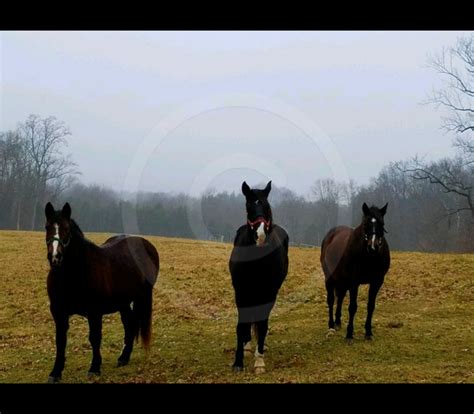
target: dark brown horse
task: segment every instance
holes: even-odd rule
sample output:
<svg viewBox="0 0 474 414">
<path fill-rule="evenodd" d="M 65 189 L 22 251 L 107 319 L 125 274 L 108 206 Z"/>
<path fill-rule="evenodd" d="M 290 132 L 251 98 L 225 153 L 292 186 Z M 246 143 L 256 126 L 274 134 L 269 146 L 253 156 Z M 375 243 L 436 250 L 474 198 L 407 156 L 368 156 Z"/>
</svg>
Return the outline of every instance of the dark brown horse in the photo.
<svg viewBox="0 0 474 414">
<path fill-rule="evenodd" d="M 344 226 L 335 227 L 328 232 L 322 243 L 320 260 L 325 277 L 327 296 L 327 302 L 329 310 L 329 333 L 341 327 L 341 309 L 346 292 L 349 291 L 350 296 L 349 313 L 349 322 L 347 328 L 346 339 L 350 341 L 353 339 L 353 322 L 357 307 L 357 297 L 359 285 L 364 284 L 369 284 L 367 316 L 365 327 L 365 339 L 372 339 L 372 317 L 375 307 L 376 296 L 384 281 L 384 277 L 390 267 L 390 256 L 388 244 L 384 236 L 384 218 L 387 208 L 387 204 L 380 209 L 374 206 L 369 208 L 364 202 L 362 223 L 354 229 Z M 335 292 L 337 297 L 337 306 L 334 322 L 333 311 Z"/>
<path fill-rule="evenodd" d="M 102 331 L 102 315 L 111 313 L 120 312 L 125 331 L 124 348 L 118 359 L 118 366 L 127 365 L 132 352 L 134 339 L 140 335 L 147 350 L 151 339 L 152 311 L 152 290 L 158 276 L 159 268 L 159 258 L 158 253 L 152 244 L 143 238 L 122 235 L 109 238 L 102 246 L 97 246 L 86 238 L 71 216 L 70 204 L 66 203 L 61 211 L 55 211 L 50 202 L 45 207 L 46 221 L 46 240 L 50 269 L 47 280 L 47 286 L 50 303 L 50 309 L 56 325 L 56 360 L 49 377 L 49 382 L 59 382 L 65 363 L 65 350 L 70 316 L 76 314 L 87 317 L 89 325 L 89 338 L 92 348 L 93 356 L 88 375 L 99 375 L 102 360 L 100 350 Z"/>
</svg>

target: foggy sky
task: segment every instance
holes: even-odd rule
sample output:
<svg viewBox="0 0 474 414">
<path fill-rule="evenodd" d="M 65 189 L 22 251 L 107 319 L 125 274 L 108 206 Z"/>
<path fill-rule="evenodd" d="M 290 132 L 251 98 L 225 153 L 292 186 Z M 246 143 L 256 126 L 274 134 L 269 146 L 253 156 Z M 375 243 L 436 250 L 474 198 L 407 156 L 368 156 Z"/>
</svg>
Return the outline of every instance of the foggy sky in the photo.
<svg viewBox="0 0 474 414">
<path fill-rule="evenodd" d="M 341 161 L 345 176 L 365 185 L 387 163 L 420 154 L 432 159 L 452 154 L 451 137 L 440 129 L 442 113 L 430 105 L 421 105 L 433 87 L 440 86 L 442 78 L 426 65 L 428 56 L 439 52 L 443 46 L 452 46 L 461 32 L 189 32 L 2 32 L 0 36 L 0 127 L 2 131 L 13 128 L 30 114 L 53 115 L 67 124 L 72 132 L 68 149 L 81 170 L 83 182 L 104 184 L 118 191 L 129 190 L 201 192 L 207 189 L 238 191 L 244 178 L 251 185 L 271 178 L 276 185 L 284 185 L 300 193 L 307 193 L 315 179 L 334 175 L 334 165 Z"/>
</svg>

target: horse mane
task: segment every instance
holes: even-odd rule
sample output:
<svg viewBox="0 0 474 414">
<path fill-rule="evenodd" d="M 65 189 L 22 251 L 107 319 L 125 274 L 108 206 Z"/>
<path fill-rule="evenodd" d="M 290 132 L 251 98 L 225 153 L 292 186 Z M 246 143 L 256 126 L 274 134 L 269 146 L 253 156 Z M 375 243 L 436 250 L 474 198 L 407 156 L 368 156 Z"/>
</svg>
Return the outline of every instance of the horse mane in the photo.
<svg viewBox="0 0 474 414">
<path fill-rule="evenodd" d="M 82 243 L 85 243 L 89 245 L 97 246 L 96 244 L 87 238 L 85 236 L 83 232 L 80 228 L 76 221 L 74 219 L 70 219 L 70 227 L 71 235 Z"/>
<path fill-rule="evenodd" d="M 85 238 L 83 231 L 80 228 L 74 219 L 71 219 L 70 222 L 70 226 L 71 234 L 78 237 L 79 238 L 84 240 Z"/>
</svg>

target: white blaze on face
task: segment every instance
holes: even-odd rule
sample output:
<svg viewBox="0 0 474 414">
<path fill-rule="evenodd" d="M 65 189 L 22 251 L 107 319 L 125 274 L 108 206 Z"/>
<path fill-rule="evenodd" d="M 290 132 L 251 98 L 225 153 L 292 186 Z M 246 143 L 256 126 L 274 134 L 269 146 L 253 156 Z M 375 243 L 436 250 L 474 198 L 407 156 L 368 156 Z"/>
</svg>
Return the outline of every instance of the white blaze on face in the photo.
<svg viewBox="0 0 474 414">
<path fill-rule="evenodd" d="M 375 227 L 376 219 L 374 218 L 373 217 L 371 221 L 373 224 L 373 228 L 374 232 L 372 236 L 371 242 L 371 246 L 372 250 L 375 250 L 375 242 L 376 238 L 375 231 Z"/>
<path fill-rule="evenodd" d="M 55 239 L 52 244 L 53 248 L 52 258 L 55 262 L 57 257 L 58 247 L 59 243 L 57 239 Z M 55 234 L 54 236 L 55 238 L 59 238 L 59 226 L 56 222 L 54 225 L 55 230 Z"/>
<path fill-rule="evenodd" d="M 266 237 L 266 235 L 264 229 L 264 224 L 262 221 L 259 225 L 259 226 L 257 229 L 257 245 L 260 246 L 264 244 Z"/>
</svg>

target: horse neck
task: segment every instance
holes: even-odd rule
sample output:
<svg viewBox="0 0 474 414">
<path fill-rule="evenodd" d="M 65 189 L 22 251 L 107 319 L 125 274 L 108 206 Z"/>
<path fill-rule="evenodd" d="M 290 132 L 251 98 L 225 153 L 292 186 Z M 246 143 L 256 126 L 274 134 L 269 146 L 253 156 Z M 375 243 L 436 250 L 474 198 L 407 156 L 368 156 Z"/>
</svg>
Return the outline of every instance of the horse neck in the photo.
<svg viewBox="0 0 474 414">
<path fill-rule="evenodd" d="M 360 225 L 356 227 L 353 231 L 351 243 L 356 249 L 358 251 L 364 251 L 364 236 L 365 238 L 364 227 L 362 223 Z"/>
<path fill-rule="evenodd" d="M 88 251 L 97 247 L 94 243 L 84 237 L 84 234 L 74 221 L 73 223 L 70 242 L 68 247 L 64 256 L 65 265 L 73 271 L 73 272 L 78 269 L 81 269 L 85 262 L 85 257 Z"/>
<path fill-rule="evenodd" d="M 83 258 L 85 254 L 85 247 L 82 240 L 72 236 L 69 244 L 66 249 L 64 256 L 63 263 L 63 268 L 69 272 L 71 271 L 75 272 L 80 266 L 84 262 Z"/>
<path fill-rule="evenodd" d="M 364 236 L 364 227 L 362 222 L 361 224 L 354 228 L 353 232 L 354 236 L 360 237 L 359 236 L 363 238 Z"/>
</svg>

